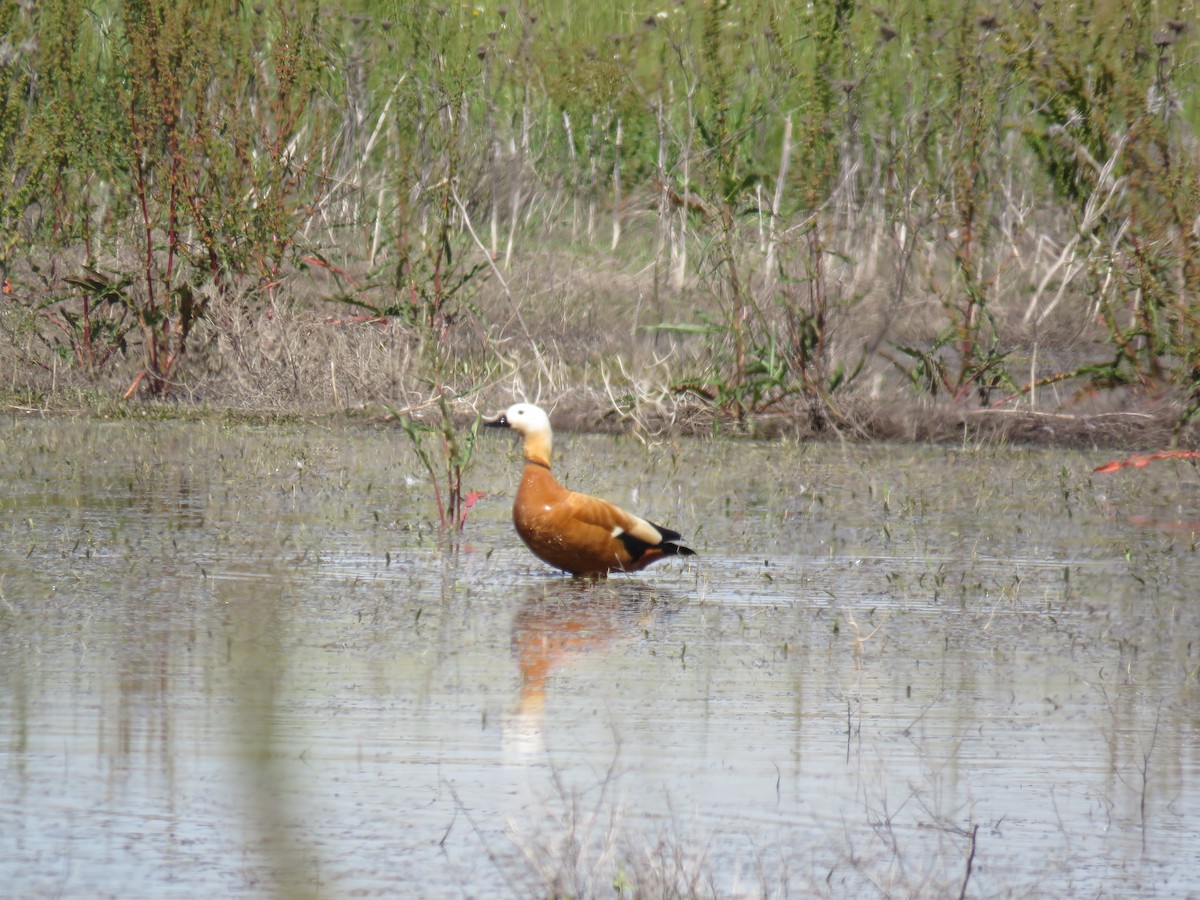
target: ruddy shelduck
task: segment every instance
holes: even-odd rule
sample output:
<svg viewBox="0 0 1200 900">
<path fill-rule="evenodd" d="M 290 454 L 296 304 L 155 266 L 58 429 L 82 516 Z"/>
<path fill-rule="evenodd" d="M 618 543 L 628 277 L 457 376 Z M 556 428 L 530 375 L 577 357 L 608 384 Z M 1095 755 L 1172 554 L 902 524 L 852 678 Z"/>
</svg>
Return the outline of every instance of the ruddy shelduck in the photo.
<svg viewBox="0 0 1200 900">
<path fill-rule="evenodd" d="M 666 556 L 691 556 L 695 551 L 678 543 L 680 534 L 633 515 L 602 499 L 567 490 L 558 483 L 551 471 L 552 430 L 548 416 L 540 407 L 518 402 L 497 418 L 484 424 L 491 427 L 510 428 L 523 436 L 525 467 L 514 501 L 513 520 L 518 535 L 535 555 L 548 564 L 576 576 L 605 577 L 612 571 L 637 571 Z"/>
</svg>

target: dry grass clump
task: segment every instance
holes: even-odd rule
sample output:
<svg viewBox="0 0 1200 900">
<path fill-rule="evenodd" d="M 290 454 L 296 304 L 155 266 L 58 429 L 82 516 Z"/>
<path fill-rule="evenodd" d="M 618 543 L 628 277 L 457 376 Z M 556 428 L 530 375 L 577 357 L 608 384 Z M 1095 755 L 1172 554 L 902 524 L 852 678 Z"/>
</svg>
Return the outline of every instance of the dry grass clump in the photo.
<svg viewBox="0 0 1200 900">
<path fill-rule="evenodd" d="M 715 336 L 653 329 L 692 297 L 700 304 L 714 299 L 695 284 L 674 295 L 663 288 L 653 265 L 631 269 L 614 255 L 598 267 L 572 253 L 543 249 L 529 258 L 516 258 L 502 285 L 488 281 L 476 295 L 473 310 L 440 340 L 403 315 L 378 315 L 360 305 L 322 301 L 338 282 L 323 268 L 306 269 L 282 280 L 269 300 L 216 298 L 193 332 L 189 349 L 181 361 L 173 394 L 178 401 L 269 414 L 316 416 L 348 411 L 382 417 L 386 406 L 413 410 L 418 419 L 445 392 L 460 423 L 524 397 L 551 408 L 558 428 L 631 432 L 648 438 L 668 432 L 701 434 L 720 429 L 766 437 L 782 435 L 819 439 L 938 441 L 1010 441 L 1080 445 L 1123 443 L 1139 447 L 1159 446 L 1175 438 L 1182 397 L 1136 389 L 1079 392 L 1079 385 L 1050 383 L 1023 393 L 995 391 L 996 404 L 967 404 L 914 391 L 895 363 L 878 356 L 867 361 L 854 386 L 833 393 L 784 391 L 742 421 L 707 397 L 695 377 L 711 366 Z M 125 392 L 139 363 L 133 337 L 90 373 L 75 365 L 61 327 L 54 322 L 69 301 L 32 311 L 11 303 L 0 306 L 0 375 L 14 402 L 69 407 Z M 898 311 L 881 285 L 875 285 L 830 335 L 830 365 L 853 364 L 886 321 L 908 342 L 927 340 L 936 323 L 936 302 L 908 299 Z M 1097 336 L 1059 312 L 1036 327 L 1020 325 L 1020 310 L 1009 310 L 1014 332 L 1027 328 L 1023 355 L 1012 354 L 1013 368 L 1035 373 L 1076 365 Z"/>
</svg>

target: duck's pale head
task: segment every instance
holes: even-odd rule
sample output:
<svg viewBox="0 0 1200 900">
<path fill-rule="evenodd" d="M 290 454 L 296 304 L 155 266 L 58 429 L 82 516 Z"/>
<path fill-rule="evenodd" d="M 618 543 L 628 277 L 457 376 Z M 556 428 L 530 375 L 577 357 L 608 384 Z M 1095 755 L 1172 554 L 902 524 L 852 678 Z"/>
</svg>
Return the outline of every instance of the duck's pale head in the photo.
<svg viewBox="0 0 1200 900">
<path fill-rule="evenodd" d="M 530 403 L 518 403 L 511 406 L 496 418 L 484 423 L 487 427 L 506 428 L 512 429 L 524 437 L 526 459 L 548 466 L 550 461 L 552 433 L 549 416 L 540 408 Z"/>
</svg>

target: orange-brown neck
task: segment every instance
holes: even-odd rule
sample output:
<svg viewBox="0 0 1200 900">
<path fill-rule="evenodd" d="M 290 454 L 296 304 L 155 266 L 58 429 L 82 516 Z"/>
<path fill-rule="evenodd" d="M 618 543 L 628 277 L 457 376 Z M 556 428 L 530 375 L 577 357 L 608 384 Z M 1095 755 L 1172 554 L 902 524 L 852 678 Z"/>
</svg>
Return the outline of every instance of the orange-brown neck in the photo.
<svg viewBox="0 0 1200 900">
<path fill-rule="evenodd" d="M 527 462 L 550 468 L 551 450 L 551 437 L 547 434 L 534 433 L 525 435 L 524 442 L 524 457 Z"/>
</svg>

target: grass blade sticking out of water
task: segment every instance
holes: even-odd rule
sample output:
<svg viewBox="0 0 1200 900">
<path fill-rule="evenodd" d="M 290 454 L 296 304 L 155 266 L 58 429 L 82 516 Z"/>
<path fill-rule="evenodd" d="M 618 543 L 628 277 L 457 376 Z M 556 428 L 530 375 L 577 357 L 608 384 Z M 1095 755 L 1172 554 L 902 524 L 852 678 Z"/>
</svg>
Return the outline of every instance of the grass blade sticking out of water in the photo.
<svg viewBox="0 0 1200 900">
<path fill-rule="evenodd" d="M 438 398 L 440 421 L 436 427 L 419 423 L 409 414 L 386 405 L 388 412 L 399 422 L 427 473 L 437 508 L 441 531 L 463 530 L 469 511 L 483 494 L 463 491 L 463 476 L 470 465 L 481 419 L 477 413 L 465 438 L 460 437 L 444 392 Z M 435 434 L 442 439 L 442 452 L 440 466 L 424 443 L 424 437 Z M 444 478 L 445 490 L 441 489 Z"/>
</svg>

